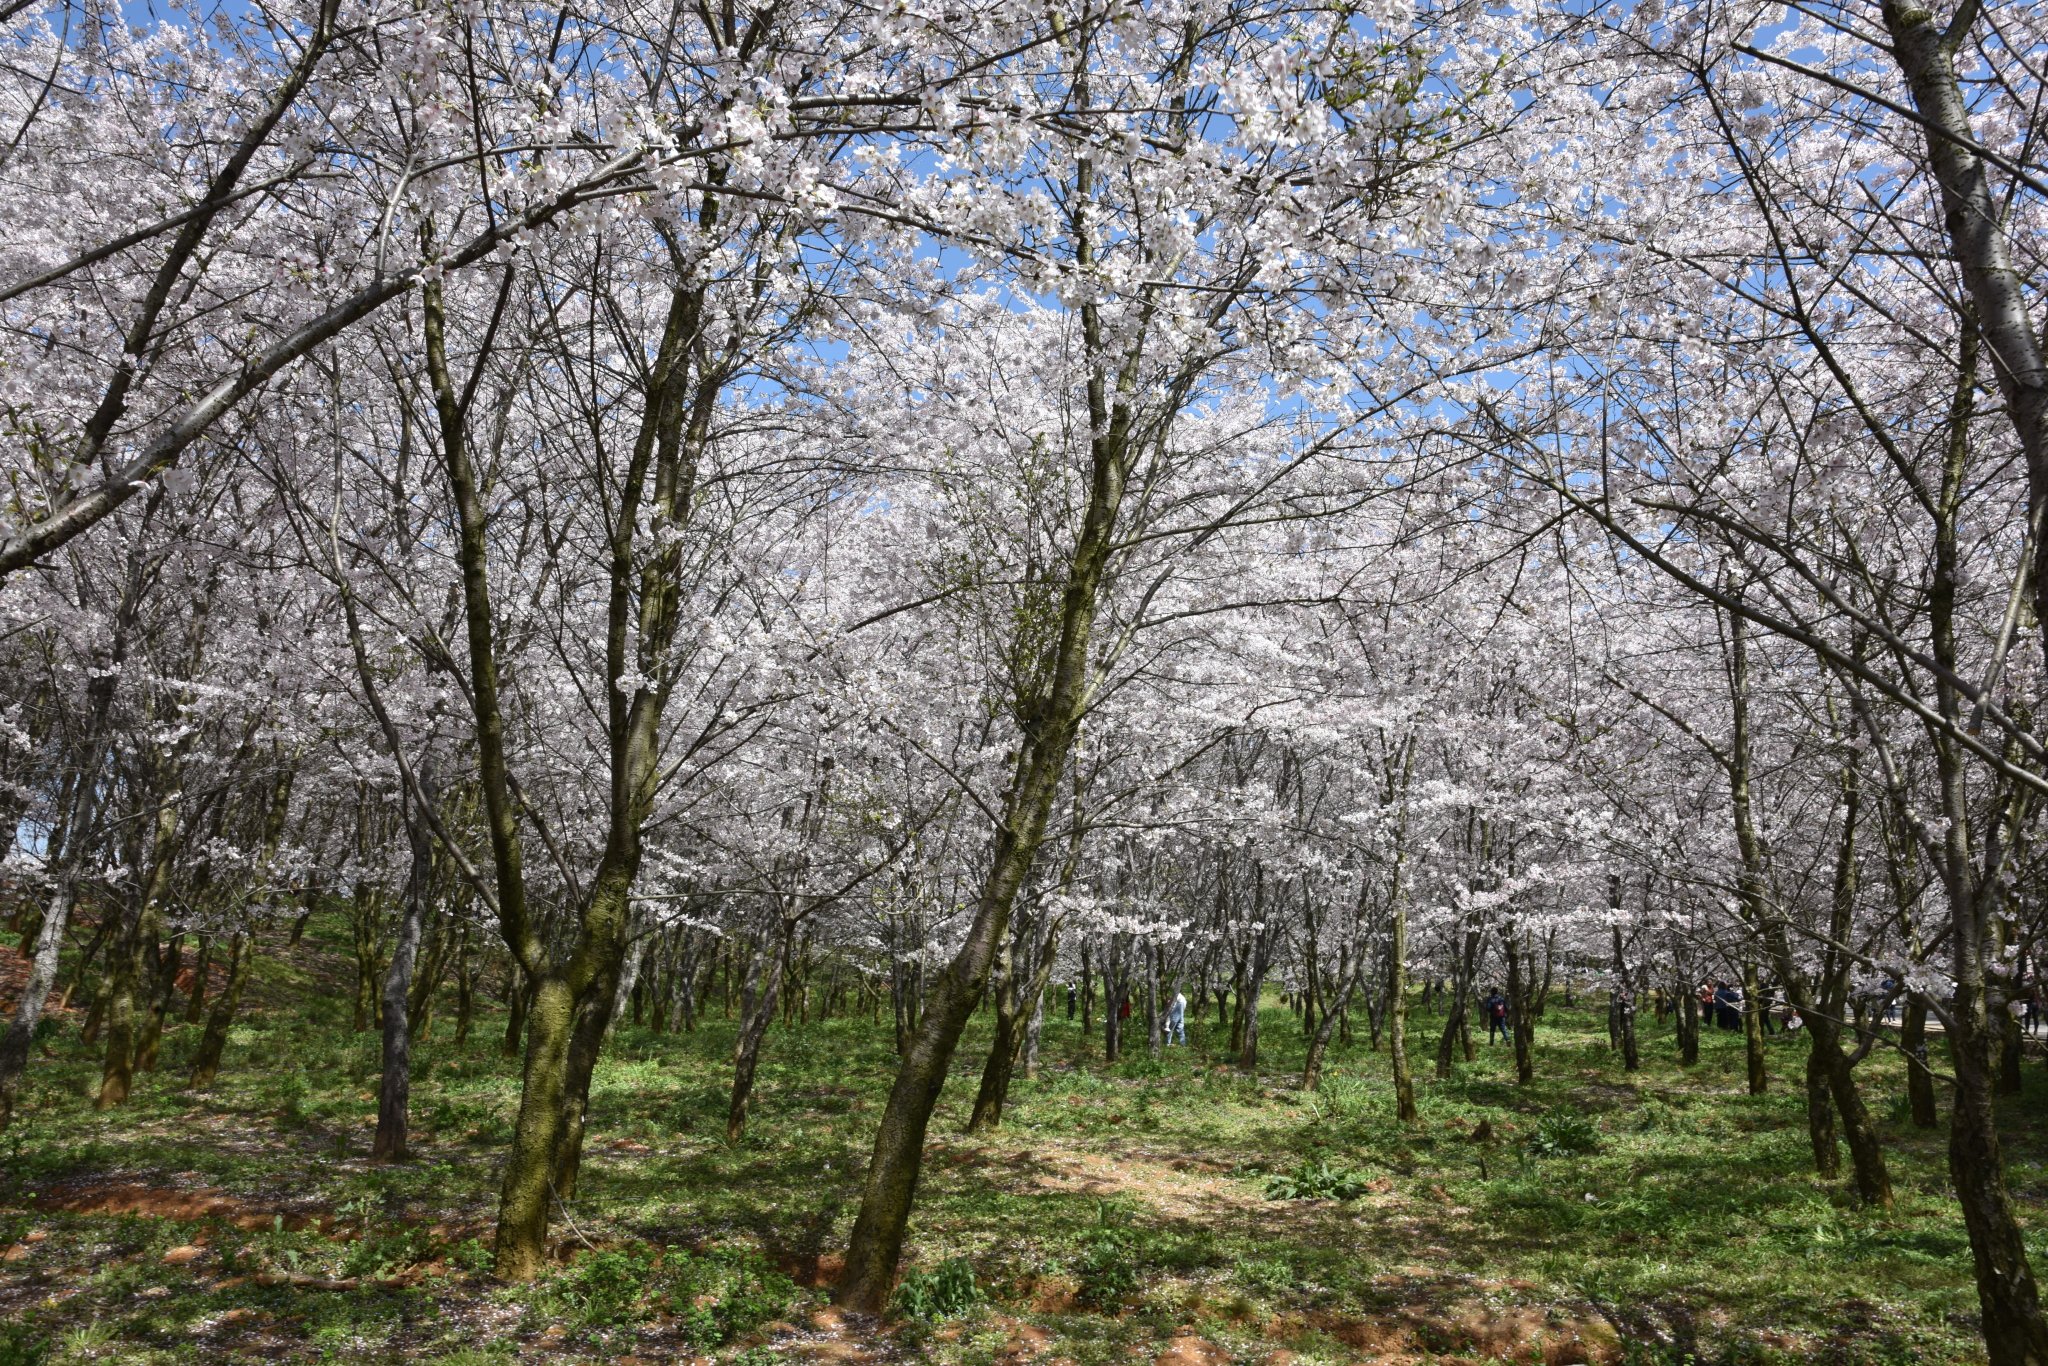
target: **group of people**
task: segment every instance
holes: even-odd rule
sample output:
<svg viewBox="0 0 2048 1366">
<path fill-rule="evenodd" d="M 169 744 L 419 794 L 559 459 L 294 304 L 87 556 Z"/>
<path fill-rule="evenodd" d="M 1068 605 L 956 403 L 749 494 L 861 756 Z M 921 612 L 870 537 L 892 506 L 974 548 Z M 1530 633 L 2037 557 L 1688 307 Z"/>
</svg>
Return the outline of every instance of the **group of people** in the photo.
<svg viewBox="0 0 2048 1366">
<path fill-rule="evenodd" d="M 1176 990 L 1167 1007 L 1164 1019 L 1165 1043 L 1186 1045 L 1186 1021 L 1188 1002 L 1184 994 Z M 1066 1016 L 1072 1021 L 1077 1014 L 1078 998 L 1077 986 L 1071 982 L 1066 985 Z M 1118 1021 L 1128 1020 L 1133 1012 L 1133 1001 L 1126 993 L 1117 1006 Z"/>
<path fill-rule="evenodd" d="M 1712 1021 L 1716 1029 L 1739 1033 L 1744 1027 L 1744 1015 L 1753 1008 L 1765 1035 L 1778 1032 L 1781 1026 L 1787 1032 L 1795 1032 L 1803 1024 L 1796 1009 L 1788 1008 L 1783 1022 L 1779 1021 L 1777 993 L 1773 987 L 1761 987 L 1754 1002 L 1749 1002 L 1739 984 L 1711 979 L 1698 987 L 1701 1018 Z"/>
</svg>

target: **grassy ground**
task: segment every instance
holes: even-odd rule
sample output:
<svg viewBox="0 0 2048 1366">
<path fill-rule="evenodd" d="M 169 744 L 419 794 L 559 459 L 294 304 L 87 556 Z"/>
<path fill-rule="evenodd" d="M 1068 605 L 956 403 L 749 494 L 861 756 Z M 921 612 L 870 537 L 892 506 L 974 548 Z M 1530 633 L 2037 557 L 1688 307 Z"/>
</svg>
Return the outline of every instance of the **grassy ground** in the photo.
<svg viewBox="0 0 2048 1366">
<path fill-rule="evenodd" d="M 393 1169 L 367 1164 L 377 1057 L 374 1036 L 348 1032 L 338 953 L 316 930 L 289 962 L 272 957 L 213 1091 L 177 1090 L 197 1029 L 181 1029 L 121 1112 L 91 1113 L 95 1061 L 67 1025 L 36 1063 L 28 1115 L 0 1140 L 0 1363 L 428 1360 L 432 1362 L 928 1359 L 945 1362 L 1507 1361 L 1936 1363 L 1980 1360 L 1966 1242 L 1944 1179 L 1939 1133 L 1909 1127 L 1897 1066 L 1877 1056 L 1862 1071 L 1891 1143 L 1898 1211 L 1874 1217 L 1811 1175 L 1798 1091 L 1804 1042 L 1773 1043 L 1771 1094 L 1743 1095 L 1740 1035 L 1707 1035 L 1700 1065 L 1681 1071 L 1666 1037 L 1646 1023 L 1645 1069 L 1629 1077 L 1609 1055 L 1599 1011 L 1555 1005 L 1538 1029 L 1537 1083 L 1518 1088 L 1505 1045 L 1421 1090 L 1418 1126 L 1394 1123 L 1384 1057 L 1360 1042 L 1336 1052 L 1319 1095 L 1296 1092 L 1300 1027 L 1278 1006 L 1264 1016 L 1265 1066 L 1251 1078 L 1215 1056 L 1213 1021 L 1190 1028 L 1192 1047 L 1106 1069 L 1073 1024 L 1051 1021 L 1042 1077 L 1020 1086 L 1000 1134 L 960 1137 L 984 1032 L 970 1036 L 938 1116 L 914 1226 L 904 1313 L 878 1329 L 822 1313 L 893 1059 L 885 1026 L 845 1019 L 773 1032 L 747 1139 L 728 1146 L 722 1132 L 733 1025 L 715 1016 L 690 1036 L 621 1029 L 597 1077 L 583 1191 L 561 1226 L 563 1268 L 537 1287 L 503 1289 L 484 1276 L 497 1170 L 517 1095 L 517 1068 L 496 1051 L 503 1016 L 483 1016 L 466 1049 L 453 1046 L 446 1018 L 420 1047 L 413 1097 L 419 1160 Z M 2013 1191 L 2030 1219 L 2048 1196 L 2039 1123 L 2048 1092 L 2033 1063 L 2007 1118 Z M 1422 1062 L 1440 1021 L 1418 1015 Z"/>
</svg>

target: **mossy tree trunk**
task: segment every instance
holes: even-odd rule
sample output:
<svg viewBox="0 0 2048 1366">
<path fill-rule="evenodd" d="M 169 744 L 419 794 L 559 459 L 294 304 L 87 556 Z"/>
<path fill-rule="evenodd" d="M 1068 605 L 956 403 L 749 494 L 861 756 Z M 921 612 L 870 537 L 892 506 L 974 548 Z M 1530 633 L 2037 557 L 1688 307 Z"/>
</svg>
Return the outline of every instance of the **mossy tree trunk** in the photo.
<svg viewBox="0 0 2048 1366">
<path fill-rule="evenodd" d="M 243 991 L 254 955 L 252 939 L 248 932 L 242 930 L 232 937 L 229 947 L 229 960 L 222 989 L 214 999 L 187 1083 L 192 1089 L 203 1089 L 211 1085 L 219 1071 L 228 1037 Z"/>
</svg>

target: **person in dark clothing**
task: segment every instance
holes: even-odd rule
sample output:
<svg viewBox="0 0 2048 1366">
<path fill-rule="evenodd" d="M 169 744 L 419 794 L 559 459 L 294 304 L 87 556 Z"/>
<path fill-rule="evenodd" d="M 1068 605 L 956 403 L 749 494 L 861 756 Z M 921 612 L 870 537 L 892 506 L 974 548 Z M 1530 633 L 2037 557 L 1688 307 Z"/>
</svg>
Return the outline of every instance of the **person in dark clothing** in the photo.
<svg viewBox="0 0 2048 1366">
<path fill-rule="evenodd" d="M 1066 988 L 1066 1016 L 1070 1021 L 1075 1018 L 1077 1005 L 1077 993 L 1075 985 L 1070 982 Z"/>
<path fill-rule="evenodd" d="M 1717 1027 L 1724 1031 L 1736 1032 L 1742 1030 L 1741 1009 L 1741 998 L 1739 992 L 1731 985 L 1723 984 L 1716 988 L 1714 1000 Z"/>
<path fill-rule="evenodd" d="M 1486 1016 L 1489 1044 L 1509 1038 L 1507 1022 L 1507 999 L 1497 988 L 1481 1003 Z"/>
<path fill-rule="evenodd" d="M 1756 1005 L 1763 1031 L 1767 1036 L 1777 1031 L 1774 1017 L 1776 1003 L 1776 993 L 1775 988 L 1766 987 L 1759 990 Z"/>
</svg>

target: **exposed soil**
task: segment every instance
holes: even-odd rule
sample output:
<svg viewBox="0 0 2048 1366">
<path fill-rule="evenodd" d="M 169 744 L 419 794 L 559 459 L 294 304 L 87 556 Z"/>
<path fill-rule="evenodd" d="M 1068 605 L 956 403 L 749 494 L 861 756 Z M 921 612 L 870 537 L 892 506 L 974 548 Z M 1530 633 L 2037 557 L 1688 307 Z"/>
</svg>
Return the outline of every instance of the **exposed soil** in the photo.
<svg viewBox="0 0 2048 1366">
<path fill-rule="evenodd" d="M 32 1201 L 33 1208 L 77 1214 L 136 1215 L 185 1221 L 219 1219 L 248 1232 L 276 1228 L 297 1232 L 311 1227 L 326 1232 L 335 1225 L 332 1211 L 302 1204 L 290 1206 L 250 1200 L 207 1187 L 168 1189 L 120 1179 L 91 1179 L 65 1183 L 37 1194 Z"/>
</svg>

